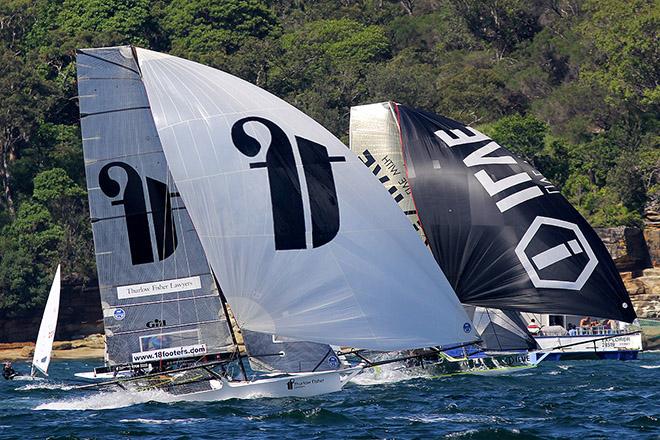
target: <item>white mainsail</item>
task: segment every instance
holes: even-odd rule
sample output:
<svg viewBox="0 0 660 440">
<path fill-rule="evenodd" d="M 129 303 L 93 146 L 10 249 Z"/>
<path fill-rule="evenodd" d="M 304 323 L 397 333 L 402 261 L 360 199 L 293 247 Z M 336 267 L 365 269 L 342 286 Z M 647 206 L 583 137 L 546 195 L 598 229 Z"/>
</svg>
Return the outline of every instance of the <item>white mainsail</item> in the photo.
<svg viewBox="0 0 660 440">
<path fill-rule="evenodd" d="M 353 154 L 327 130 L 294 107 L 258 87 L 223 72 L 190 61 L 138 48 L 136 52 L 151 108 L 167 162 L 211 264 L 242 329 L 299 339 L 385 351 L 473 341 L 475 337 L 471 324 L 443 274 L 389 194 Z"/>
<path fill-rule="evenodd" d="M 31 375 L 35 376 L 35 369 L 46 375 L 49 366 L 58 317 L 60 298 L 60 290 L 61 286 L 60 277 L 60 265 L 58 265 L 56 272 L 49 294 L 40 326 L 32 363 L 32 368 Z"/>
</svg>

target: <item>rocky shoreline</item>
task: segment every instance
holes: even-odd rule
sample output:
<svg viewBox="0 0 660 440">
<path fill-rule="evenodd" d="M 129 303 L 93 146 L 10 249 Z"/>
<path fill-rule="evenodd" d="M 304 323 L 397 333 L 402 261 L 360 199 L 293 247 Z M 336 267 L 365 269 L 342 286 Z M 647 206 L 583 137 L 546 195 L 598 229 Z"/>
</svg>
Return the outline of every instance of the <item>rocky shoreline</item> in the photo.
<svg viewBox="0 0 660 440">
<path fill-rule="evenodd" d="M 69 341 L 54 341 L 52 359 L 103 359 L 104 355 L 104 336 L 100 334 L 94 334 L 81 339 L 77 339 Z M 31 359 L 33 355 L 35 346 L 34 342 L 22 343 L 16 341 L 11 343 L 0 343 L 0 361 Z"/>
</svg>

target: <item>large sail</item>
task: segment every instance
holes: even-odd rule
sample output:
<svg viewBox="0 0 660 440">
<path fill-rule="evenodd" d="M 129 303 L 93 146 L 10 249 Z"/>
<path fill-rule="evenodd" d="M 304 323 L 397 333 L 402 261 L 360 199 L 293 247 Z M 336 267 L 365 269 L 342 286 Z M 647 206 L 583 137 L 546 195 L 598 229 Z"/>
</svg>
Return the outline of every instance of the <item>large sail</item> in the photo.
<svg viewBox="0 0 660 440">
<path fill-rule="evenodd" d="M 107 346 L 107 360 L 112 364 L 200 356 L 232 350 L 232 342 L 219 295 L 198 237 L 168 170 L 140 74 L 129 47 L 121 48 L 91 49 L 78 52 L 77 62 L 81 123 L 87 182 Z"/>
<path fill-rule="evenodd" d="M 395 203 L 352 153 L 323 127 L 287 103 L 257 87 L 221 71 L 186 60 L 137 48 L 137 56 L 158 133 L 171 171 L 210 262 L 241 328 L 290 338 L 388 351 L 474 340 L 472 326 L 447 281 Z"/>
<path fill-rule="evenodd" d="M 388 102 L 351 107 L 350 115 L 350 148 L 382 183 L 409 219 L 422 240 L 428 247 L 428 242 L 418 216 L 410 185 L 407 178 L 401 143 L 400 133 L 395 112 Z M 487 350 L 522 350 L 536 347 L 536 343 L 526 330 L 526 326 L 518 312 L 509 312 L 496 309 L 477 308 L 473 306 L 465 306 L 468 313 L 481 339 L 480 346 Z"/>
<path fill-rule="evenodd" d="M 463 303 L 487 307 L 542 313 L 589 315 L 631 322 L 636 317 L 630 298 L 606 249 L 591 227 L 540 172 L 478 131 L 452 120 L 397 104 L 391 104 L 400 129 L 401 145 L 408 181 L 417 211 L 431 250 Z"/>
<path fill-rule="evenodd" d="M 34 375 L 35 368 L 46 376 L 51 358 L 52 348 L 56 330 L 59 312 L 60 298 L 61 280 L 60 265 L 58 265 L 51 287 L 40 326 L 32 362 L 32 375 Z"/>
</svg>

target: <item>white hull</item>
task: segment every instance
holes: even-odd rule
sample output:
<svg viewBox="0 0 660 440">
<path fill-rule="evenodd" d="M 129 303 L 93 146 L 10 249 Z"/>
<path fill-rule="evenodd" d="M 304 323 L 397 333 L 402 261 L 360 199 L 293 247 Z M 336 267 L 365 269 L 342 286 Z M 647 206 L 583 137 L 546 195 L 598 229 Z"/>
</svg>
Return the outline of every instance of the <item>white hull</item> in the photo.
<svg viewBox="0 0 660 440">
<path fill-rule="evenodd" d="M 95 373 L 94 371 L 74 373 L 74 376 L 84 379 L 91 380 L 109 380 L 129 377 L 133 377 L 133 372 L 129 370 L 125 371 L 120 371 L 116 373 L 112 372 L 102 373 Z"/>
<path fill-rule="evenodd" d="M 535 338 L 542 351 L 549 349 L 554 352 L 571 352 L 598 351 L 602 352 L 613 351 L 640 351 L 642 348 L 642 335 L 638 333 L 634 334 L 616 336 L 606 339 L 607 335 L 558 336 L 544 336 Z"/>
<path fill-rule="evenodd" d="M 642 351 L 642 335 L 640 333 L 608 337 L 607 335 L 553 336 L 547 336 L 535 337 L 540 348 L 538 352 L 547 353 L 549 360 L 574 359 L 586 358 L 603 359 L 635 359 L 637 352 Z"/>
<path fill-rule="evenodd" d="M 232 399 L 246 399 L 266 397 L 272 398 L 293 397 L 310 397 L 339 391 L 357 374 L 362 370 L 362 366 L 339 371 L 333 371 L 313 373 L 298 373 L 279 377 L 262 379 L 251 381 L 229 382 L 225 380 L 211 380 L 210 384 L 215 389 L 193 393 L 181 396 L 184 401 L 216 401 Z"/>
</svg>

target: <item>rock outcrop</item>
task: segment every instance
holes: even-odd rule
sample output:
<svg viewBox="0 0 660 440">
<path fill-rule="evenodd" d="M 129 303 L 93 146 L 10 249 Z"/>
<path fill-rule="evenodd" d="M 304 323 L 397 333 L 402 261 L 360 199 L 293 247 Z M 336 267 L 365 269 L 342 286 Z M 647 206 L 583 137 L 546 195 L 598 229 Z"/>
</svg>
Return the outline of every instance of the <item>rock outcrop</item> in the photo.
<svg viewBox="0 0 660 440">
<path fill-rule="evenodd" d="M 645 221 L 646 219 L 644 233 L 645 239 L 652 265 L 655 267 L 660 267 L 660 213 L 653 211 L 646 212 Z"/>
<path fill-rule="evenodd" d="M 596 228 L 597 233 L 605 245 L 613 259 L 619 272 L 629 272 L 638 273 L 643 270 L 653 267 L 651 258 L 644 234 L 641 229 L 637 228 L 620 226 L 611 228 Z"/>
<path fill-rule="evenodd" d="M 637 314 L 640 318 L 653 319 L 660 319 L 660 267 L 643 270 L 642 275 L 637 277 L 632 277 L 630 273 L 622 273 L 622 277 L 625 285 L 629 293 Z"/>
</svg>

